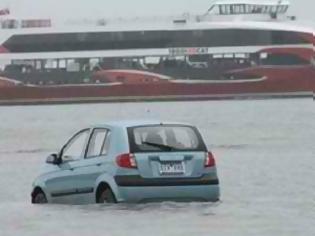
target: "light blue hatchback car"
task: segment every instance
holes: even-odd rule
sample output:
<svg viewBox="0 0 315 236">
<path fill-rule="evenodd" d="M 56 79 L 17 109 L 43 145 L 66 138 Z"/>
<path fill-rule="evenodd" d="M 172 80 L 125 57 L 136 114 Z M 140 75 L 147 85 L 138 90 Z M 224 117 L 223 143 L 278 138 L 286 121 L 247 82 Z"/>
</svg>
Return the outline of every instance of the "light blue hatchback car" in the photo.
<svg viewBox="0 0 315 236">
<path fill-rule="evenodd" d="M 59 153 L 50 155 L 46 161 L 46 166 L 38 178 L 34 181 L 31 196 L 32 203 L 37 204 L 51 203 L 74 204 L 115 203 L 125 202 L 130 203 L 141 203 L 157 201 L 218 201 L 220 196 L 219 183 L 214 157 L 208 150 L 197 128 L 187 124 L 168 122 L 138 121 L 131 121 L 127 122 L 114 122 L 84 129 L 75 134 L 63 147 Z"/>
</svg>

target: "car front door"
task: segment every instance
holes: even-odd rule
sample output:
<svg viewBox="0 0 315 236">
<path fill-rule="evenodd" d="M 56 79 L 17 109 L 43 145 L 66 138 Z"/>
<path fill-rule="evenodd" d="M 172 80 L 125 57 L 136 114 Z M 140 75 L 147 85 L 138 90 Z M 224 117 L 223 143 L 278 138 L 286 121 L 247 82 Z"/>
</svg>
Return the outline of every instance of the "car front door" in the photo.
<svg viewBox="0 0 315 236">
<path fill-rule="evenodd" d="M 97 179 L 106 169 L 106 164 L 108 160 L 106 157 L 108 153 L 110 142 L 110 130 L 103 128 L 96 128 L 92 130 L 85 153 L 84 159 L 79 162 L 73 162 L 69 164 L 73 170 L 73 177 L 75 184 L 76 189 L 76 193 L 72 200 L 74 203 L 79 204 L 95 203 L 95 197 L 94 192 L 95 184 Z"/>
<path fill-rule="evenodd" d="M 79 132 L 72 137 L 66 144 L 63 148 L 60 154 L 62 162 L 58 166 L 58 170 L 52 173 L 47 177 L 46 184 L 49 193 L 53 203 L 75 203 L 74 199 L 78 193 L 78 187 L 80 184 L 80 179 L 78 179 L 75 173 L 77 166 L 84 160 L 88 139 L 90 135 L 90 129 L 84 129 Z"/>
</svg>

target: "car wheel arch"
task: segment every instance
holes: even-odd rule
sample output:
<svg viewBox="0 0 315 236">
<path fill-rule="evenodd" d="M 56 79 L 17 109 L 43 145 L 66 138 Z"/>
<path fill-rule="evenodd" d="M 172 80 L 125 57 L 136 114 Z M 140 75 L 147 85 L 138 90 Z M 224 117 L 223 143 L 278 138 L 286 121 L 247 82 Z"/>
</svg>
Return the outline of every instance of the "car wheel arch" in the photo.
<svg viewBox="0 0 315 236">
<path fill-rule="evenodd" d="M 34 199 L 36 195 L 36 194 L 41 193 L 43 193 L 47 199 L 47 196 L 45 192 L 42 187 L 38 186 L 36 186 L 35 188 L 34 186 L 33 192 L 32 190 L 31 197 L 32 203 L 34 203 Z"/>
<path fill-rule="evenodd" d="M 107 189 L 111 190 L 111 191 L 116 199 L 115 193 L 114 193 L 112 188 L 111 187 L 108 183 L 103 181 L 104 182 L 101 182 L 99 183 L 97 189 L 96 187 L 95 196 L 95 202 L 98 203 L 99 203 L 98 200 L 103 191 L 107 190 Z"/>
<path fill-rule="evenodd" d="M 116 183 L 113 177 L 113 174 L 110 174 L 107 172 L 99 176 L 95 183 L 94 188 L 94 197 L 96 198 L 97 195 L 96 194 L 99 187 L 102 183 L 104 183 L 108 185 L 112 191 L 114 195 L 118 202 L 122 200 L 120 194 L 120 192 Z"/>
</svg>

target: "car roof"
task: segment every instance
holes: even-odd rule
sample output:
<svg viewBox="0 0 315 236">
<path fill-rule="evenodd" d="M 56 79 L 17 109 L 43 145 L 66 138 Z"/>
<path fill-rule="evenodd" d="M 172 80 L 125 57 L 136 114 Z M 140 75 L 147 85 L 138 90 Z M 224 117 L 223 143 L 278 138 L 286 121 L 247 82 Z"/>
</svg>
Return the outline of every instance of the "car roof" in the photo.
<svg viewBox="0 0 315 236">
<path fill-rule="evenodd" d="M 164 124 L 165 125 L 186 125 L 190 126 L 192 125 L 185 123 L 181 122 L 177 122 L 171 121 L 173 122 L 168 121 L 152 120 L 122 120 L 120 121 L 115 121 L 105 122 L 104 124 L 94 125 L 91 128 L 111 127 L 121 128 L 125 128 L 141 126 L 158 125 Z"/>
</svg>

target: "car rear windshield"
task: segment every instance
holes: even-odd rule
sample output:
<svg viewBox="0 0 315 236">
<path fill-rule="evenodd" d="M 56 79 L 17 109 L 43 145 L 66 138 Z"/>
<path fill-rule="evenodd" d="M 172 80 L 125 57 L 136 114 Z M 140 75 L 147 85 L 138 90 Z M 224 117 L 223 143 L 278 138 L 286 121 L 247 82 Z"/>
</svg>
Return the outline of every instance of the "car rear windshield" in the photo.
<svg viewBox="0 0 315 236">
<path fill-rule="evenodd" d="M 133 127 L 128 129 L 129 140 L 131 152 L 163 152 L 167 151 L 171 152 L 182 151 L 206 151 L 206 147 L 202 139 L 200 134 L 196 128 L 188 126 L 170 125 L 156 125 L 154 126 L 149 126 Z"/>
</svg>

